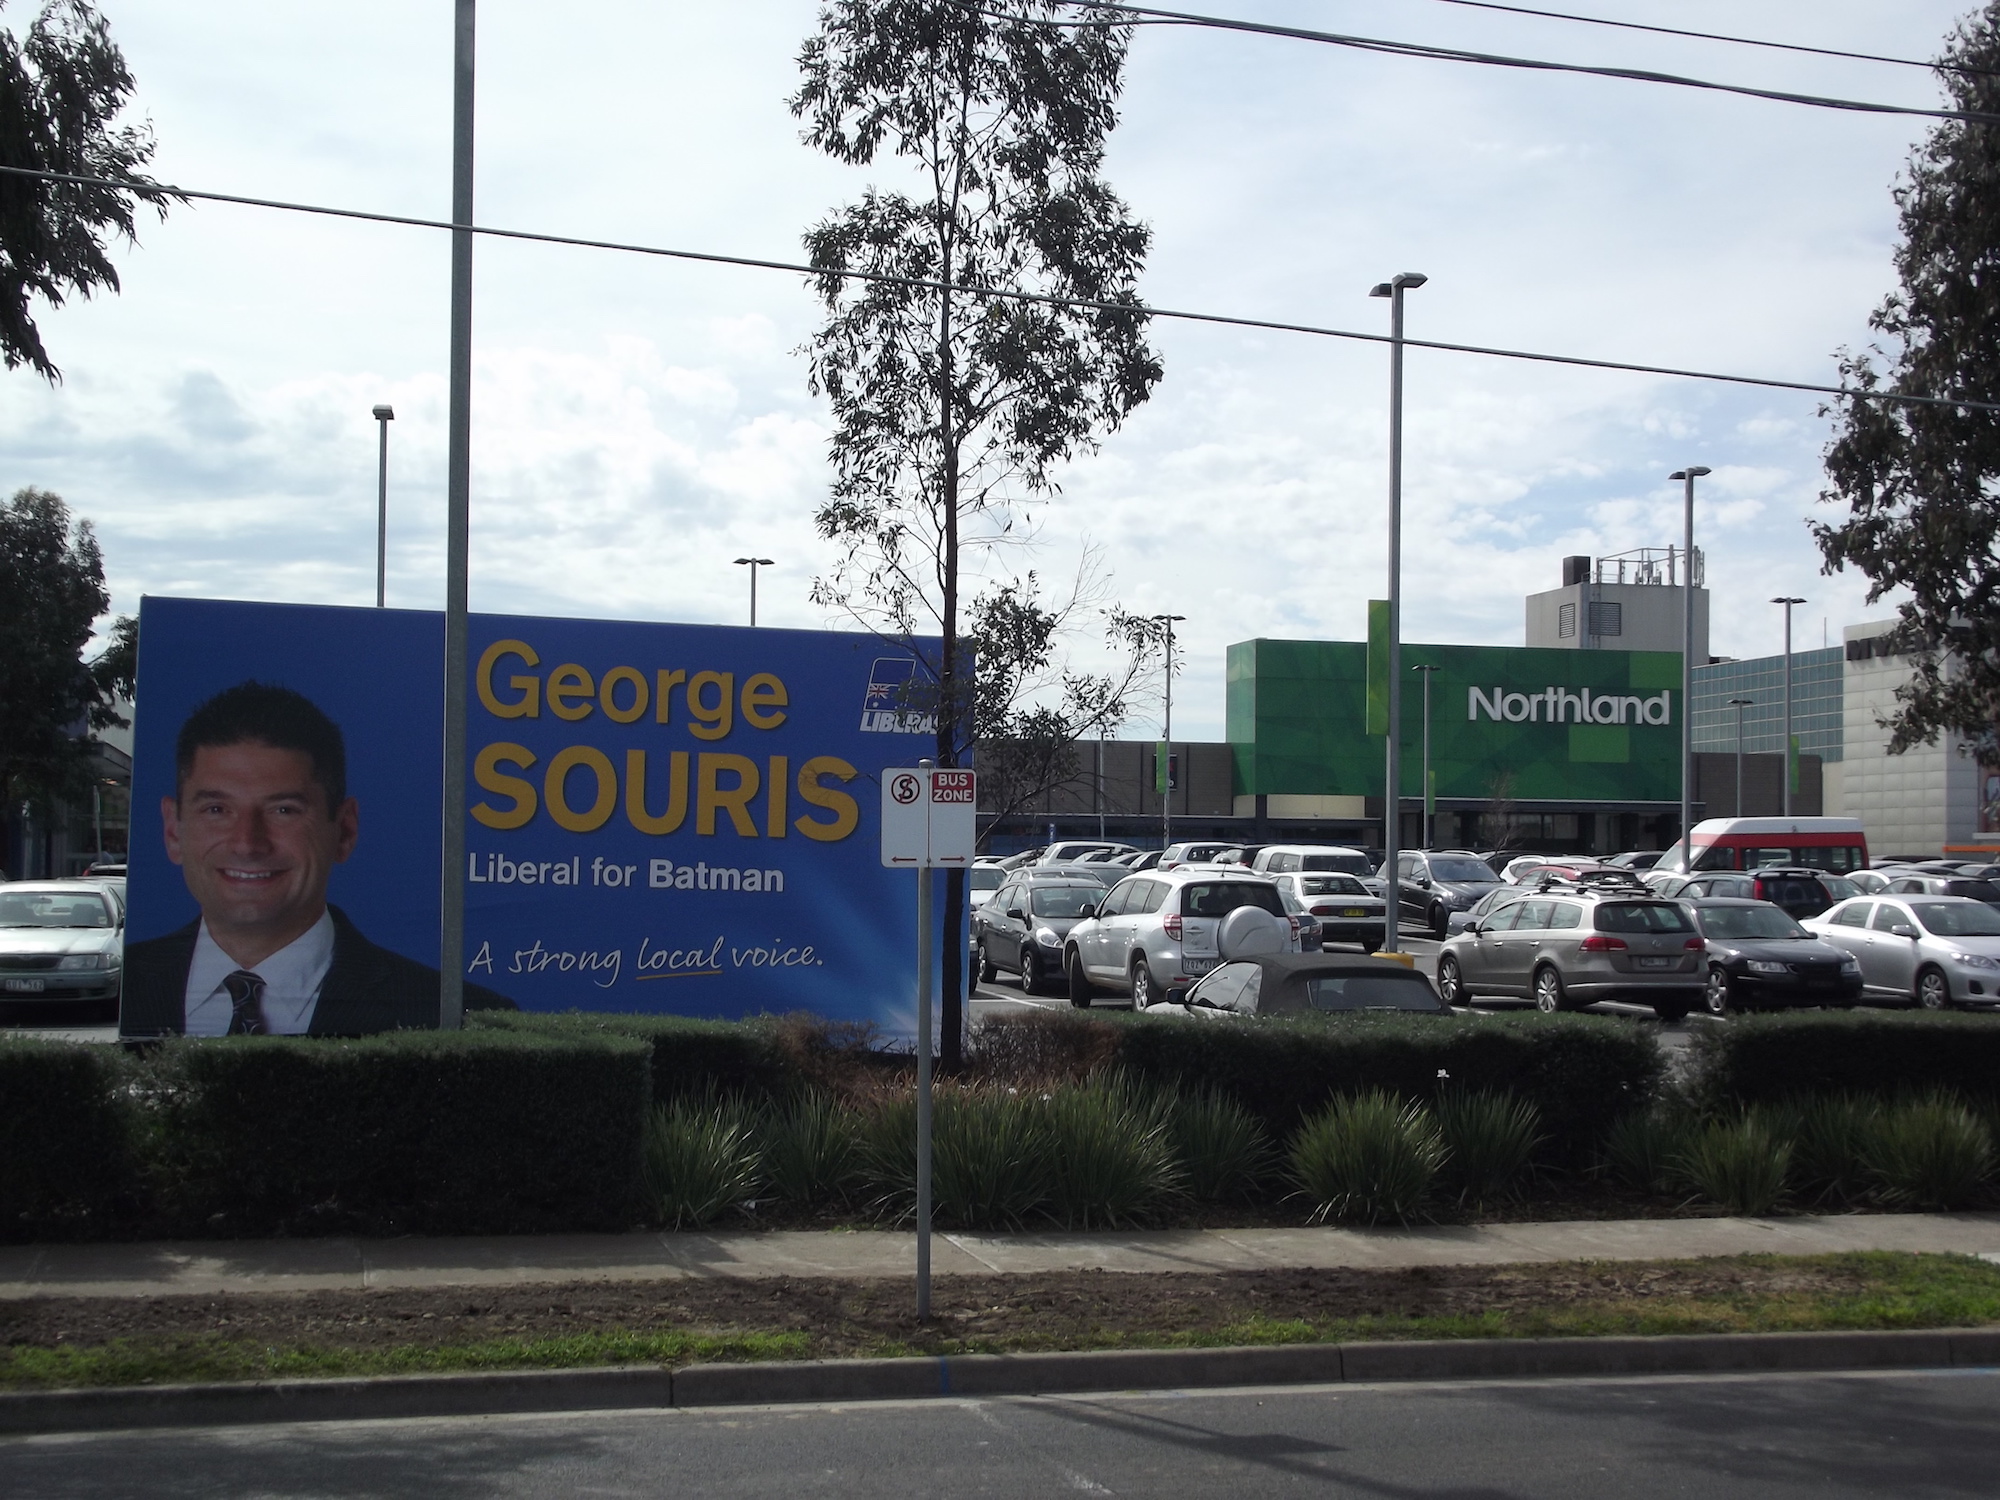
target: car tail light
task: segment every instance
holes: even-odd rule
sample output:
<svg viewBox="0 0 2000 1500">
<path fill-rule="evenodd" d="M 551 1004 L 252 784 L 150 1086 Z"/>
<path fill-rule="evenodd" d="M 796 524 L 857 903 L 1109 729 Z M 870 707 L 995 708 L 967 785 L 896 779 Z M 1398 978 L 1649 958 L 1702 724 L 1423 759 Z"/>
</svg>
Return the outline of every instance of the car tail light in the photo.
<svg viewBox="0 0 2000 1500">
<path fill-rule="evenodd" d="M 1175 941 L 1180 941 L 1182 937 L 1183 926 L 1181 916 L 1177 914 L 1169 914 L 1164 916 L 1162 925 L 1166 936 Z"/>
<path fill-rule="evenodd" d="M 1705 940 L 1699 937 L 1692 937 L 1684 941 L 1684 949 L 1698 951 L 1705 949 Z"/>
<path fill-rule="evenodd" d="M 1296 916 L 1287 916 L 1293 937 L 1297 937 L 1301 930 L 1301 924 L 1300 919 Z"/>
<path fill-rule="evenodd" d="M 1625 951 L 1629 945 L 1621 938 L 1599 934 L 1594 934 L 1580 943 L 1581 951 L 1594 952 Z"/>
<path fill-rule="evenodd" d="M 1335 915 L 1338 909 L 1331 905 L 1319 905 L 1310 909 L 1315 916 L 1328 916 Z"/>
</svg>

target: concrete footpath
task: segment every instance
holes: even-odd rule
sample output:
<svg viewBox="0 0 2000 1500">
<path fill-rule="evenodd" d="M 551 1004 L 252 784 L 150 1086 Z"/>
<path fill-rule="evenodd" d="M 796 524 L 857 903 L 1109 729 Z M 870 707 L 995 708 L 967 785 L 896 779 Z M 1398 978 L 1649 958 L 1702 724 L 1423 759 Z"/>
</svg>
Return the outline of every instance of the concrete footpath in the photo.
<svg viewBox="0 0 2000 1500">
<path fill-rule="evenodd" d="M 0 1299 L 44 1295 L 139 1296 L 722 1277 L 907 1277 L 914 1274 L 914 1235 L 888 1231 L 773 1231 L 368 1240 L 351 1238 L 115 1244 L 51 1244 L 0 1247 Z M 1970 1254 L 2000 1261 L 2000 1214 L 1860 1215 L 1601 1221 L 1366 1229 L 1288 1228 L 1098 1233 L 938 1234 L 932 1262 L 938 1275 L 1024 1274 L 1081 1270 L 1139 1273 L 1468 1265 L 1884 1250 Z"/>
</svg>

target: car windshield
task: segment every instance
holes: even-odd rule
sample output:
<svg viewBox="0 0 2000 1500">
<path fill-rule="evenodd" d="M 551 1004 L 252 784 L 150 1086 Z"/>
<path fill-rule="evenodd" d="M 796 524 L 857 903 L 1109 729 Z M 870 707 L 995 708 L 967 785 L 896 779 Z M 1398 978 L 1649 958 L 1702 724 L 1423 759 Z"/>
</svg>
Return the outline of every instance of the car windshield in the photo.
<svg viewBox="0 0 2000 1500">
<path fill-rule="evenodd" d="M 1952 879 L 1945 882 L 1944 894 L 1967 898 L 1988 903 L 2000 902 L 2000 887 L 1990 881 L 1981 879 Z"/>
<path fill-rule="evenodd" d="M 1932 903 L 1912 902 L 1910 908 L 1926 932 L 1938 936 L 2000 936 L 2000 914 L 1984 904 Z"/>
<path fill-rule="evenodd" d="M 1314 875 L 1301 877 L 1298 883 L 1302 893 L 1308 896 L 1367 896 L 1367 891 L 1360 881 L 1351 875 L 1337 875 Z"/>
<path fill-rule="evenodd" d="M 1860 894 L 1861 888 L 1855 881 L 1835 876 L 1822 876 L 1821 881 L 1832 898 L 1837 901 L 1844 900 Z"/>
<path fill-rule="evenodd" d="M 1064 867 L 1058 870 L 1046 870 L 1037 875 L 1036 879 L 1058 879 L 1066 881 L 1091 881 L 1107 888 L 1130 873 L 1118 866 L 1102 865 L 1094 866 L 1078 865 Z"/>
<path fill-rule="evenodd" d="M 1257 906 L 1277 916 L 1286 915 L 1275 886 L 1252 880 L 1238 880 L 1223 882 L 1190 884 L 1184 888 L 1182 910 L 1186 917 L 1222 917 L 1242 906 Z"/>
<path fill-rule="evenodd" d="M 1704 935 L 1713 938 L 1736 939 L 1803 939 L 1811 936 L 1781 909 L 1767 905 L 1703 907 L 1697 910 Z"/>
<path fill-rule="evenodd" d="M 1031 896 L 1031 911 L 1034 916 L 1053 919 L 1074 918 L 1103 899 L 1104 888 L 1093 886 L 1044 886 L 1033 889 Z"/>
<path fill-rule="evenodd" d="M 1422 976 L 1414 975 L 1372 974 L 1334 974 L 1309 977 L 1306 983 L 1307 1001 L 1315 1011 L 1385 1010 L 1438 1012 L 1443 1007 Z"/>
<path fill-rule="evenodd" d="M 1301 856 L 1300 868 L 1307 871 L 1337 871 L 1355 875 L 1373 873 L 1365 856 L 1358 854 L 1313 853 Z"/>
<path fill-rule="evenodd" d="M 1490 867 L 1482 861 L 1468 858 L 1449 858 L 1431 857 L 1430 869 L 1433 879 L 1456 882 L 1492 883 L 1498 878 Z"/>
<path fill-rule="evenodd" d="M 1003 881 L 1005 872 L 996 866 L 976 866 L 969 871 L 971 890 L 978 892 L 997 890 Z"/>
<path fill-rule="evenodd" d="M 1633 933 L 1678 932 L 1692 932 L 1692 923 L 1683 908 L 1665 903 L 1621 903 L 1605 903 L 1597 908 L 1595 926 L 1600 931 Z"/>
<path fill-rule="evenodd" d="M 106 899 L 94 891 L 59 893 L 39 891 L 0 892 L 0 928 L 98 928 L 112 926 Z"/>
</svg>

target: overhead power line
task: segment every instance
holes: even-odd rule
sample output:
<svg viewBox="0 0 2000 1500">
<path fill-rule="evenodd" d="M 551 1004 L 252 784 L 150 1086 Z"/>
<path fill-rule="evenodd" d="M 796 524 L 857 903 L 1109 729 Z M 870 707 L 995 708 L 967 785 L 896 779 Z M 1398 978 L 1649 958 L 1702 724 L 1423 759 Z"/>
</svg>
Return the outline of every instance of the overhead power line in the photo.
<svg viewBox="0 0 2000 1500">
<path fill-rule="evenodd" d="M 970 0 L 963 0 L 967 8 L 991 17 L 1026 24 L 1079 27 L 1125 24 L 1173 25 L 1282 37 L 1396 56 L 1661 84 L 1839 111 L 2000 124 L 2000 113 L 1903 106 L 1731 84 L 1644 69 L 1566 63 L 1331 32 L 1097 0 L 1076 0 L 1081 8 L 1139 18 L 1133 21 L 1071 20 L 1027 15 Z"/>
<path fill-rule="evenodd" d="M 828 269 L 803 263 L 490 226 L 456 224 L 451 221 L 209 191 L 148 182 L 142 183 L 0 165 L 0 174 L 84 186 L 142 189 L 154 195 L 405 227 L 464 232 L 495 239 L 610 251 L 660 258 L 960 293 L 967 296 L 1128 314 L 1134 316 L 1380 344 L 1391 343 L 1390 335 L 1299 323 L 1009 289 L 975 287 L 879 272 Z M 1910 405 L 1936 406 L 2000 413 L 2000 403 L 1844 387 L 1807 382 L 1405 337 L 1406 347 L 1563 366 L 1654 375 Z"/>
<path fill-rule="evenodd" d="M 1493 0 L 1436 0 L 1440 3 L 1524 16 L 1774 50 L 1948 72 L 1972 76 L 2000 76 L 2000 71 L 1944 61 L 1933 61 L 1715 33 L 1503 4 Z"/>
</svg>

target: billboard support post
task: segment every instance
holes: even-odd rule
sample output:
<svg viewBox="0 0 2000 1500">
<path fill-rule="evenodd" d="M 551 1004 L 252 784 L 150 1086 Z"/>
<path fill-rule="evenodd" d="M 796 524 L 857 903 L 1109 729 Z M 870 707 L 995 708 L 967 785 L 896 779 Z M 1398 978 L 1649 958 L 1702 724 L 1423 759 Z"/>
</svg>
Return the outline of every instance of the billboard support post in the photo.
<svg viewBox="0 0 2000 1500">
<path fill-rule="evenodd" d="M 1696 582 L 1693 541 L 1695 480 L 1712 472 L 1706 466 L 1690 466 L 1668 476 L 1684 483 L 1682 576 L 1683 596 L 1681 694 L 1680 715 L 1680 775 L 1679 832 L 1682 872 L 1693 872 L 1693 855 L 1691 835 L 1692 729 L 1692 683 L 1694 628 L 1694 593 Z"/>
<path fill-rule="evenodd" d="M 463 1027 L 466 812 L 468 596 L 471 337 L 472 333 L 474 86 L 476 0 L 456 0 L 454 60 L 452 215 L 454 227 L 451 248 L 448 437 L 447 558 L 444 659 L 443 791 L 439 1025 L 447 1031 Z"/>
<path fill-rule="evenodd" d="M 968 868 L 973 862 L 977 828 L 975 772 L 957 768 L 939 768 L 927 758 L 915 768 L 885 770 L 882 774 L 881 863 L 890 868 L 911 868 L 917 873 L 918 973 L 917 989 L 916 1298 L 918 1321 L 929 1320 L 931 1307 L 932 1127 L 933 871 L 938 868 Z"/>
</svg>

